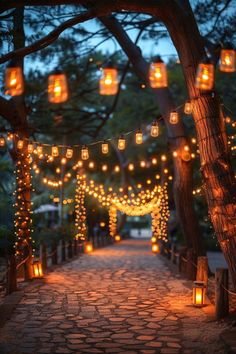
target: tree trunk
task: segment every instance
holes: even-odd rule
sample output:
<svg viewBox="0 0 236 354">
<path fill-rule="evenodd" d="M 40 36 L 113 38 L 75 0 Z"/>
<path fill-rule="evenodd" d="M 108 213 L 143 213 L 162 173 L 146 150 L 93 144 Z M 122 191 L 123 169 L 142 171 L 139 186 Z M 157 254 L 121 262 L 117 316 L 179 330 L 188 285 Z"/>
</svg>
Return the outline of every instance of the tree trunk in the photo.
<svg viewBox="0 0 236 354">
<path fill-rule="evenodd" d="M 175 109 L 175 107 L 168 88 L 163 88 L 159 89 L 153 89 L 153 92 L 161 113 L 163 115 L 168 134 L 168 138 L 171 152 L 178 151 L 178 156 L 173 158 L 174 170 L 174 184 L 173 189 L 175 204 L 177 215 L 187 247 L 193 248 L 196 255 L 200 255 L 204 253 L 202 248 L 201 237 L 197 216 L 194 207 L 194 202 L 192 192 L 193 188 L 192 181 L 192 165 L 190 161 L 184 161 L 181 156 L 184 146 L 189 144 L 182 121 L 175 125 L 170 124 L 169 119 L 170 112 Z M 145 81 L 149 85 L 148 75 L 149 65 L 142 56 L 141 50 L 133 43 L 117 20 L 113 17 L 103 17 L 99 19 L 106 26 L 116 39 L 122 48 L 132 64 L 138 76 Z"/>
<path fill-rule="evenodd" d="M 215 91 L 209 92 L 201 91 L 195 88 L 195 75 L 198 63 L 205 54 L 203 43 L 194 17 L 189 2 L 185 0 L 185 4 L 183 8 L 173 6 L 165 20 L 166 25 L 177 50 L 181 61 L 190 98 L 194 106 L 193 115 L 196 127 L 200 154 L 201 165 L 201 169 L 209 212 L 214 229 L 230 270 L 235 288 L 236 288 L 236 184 L 229 153 L 225 128 L 219 97 Z"/>
</svg>

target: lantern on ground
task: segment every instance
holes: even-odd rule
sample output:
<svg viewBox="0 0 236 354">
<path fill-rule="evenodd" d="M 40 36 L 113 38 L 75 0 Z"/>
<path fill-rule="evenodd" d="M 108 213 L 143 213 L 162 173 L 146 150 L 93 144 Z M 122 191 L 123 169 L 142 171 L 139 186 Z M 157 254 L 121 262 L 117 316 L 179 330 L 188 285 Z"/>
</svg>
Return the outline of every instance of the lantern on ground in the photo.
<svg viewBox="0 0 236 354">
<path fill-rule="evenodd" d="M 206 287 L 206 283 L 202 281 L 194 281 L 193 286 L 193 305 L 197 307 L 201 307 L 205 305 Z"/>
<path fill-rule="evenodd" d="M 0 147 L 4 147 L 6 143 L 5 140 L 6 139 L 2 136 L 0 136 Z"/>
<path fill-rule="evenodd" d="M 89 158 L 89 151 L 87 147 L 88 146 L 83 146 L 81 150 L 81 159 L 84 160 L 88 160 Z"/>
<path fill-rule="evenodd" d="M 151 128 L 151 132 L 150 133 L 152 137 L 158 137 L 159 135 L 159 126 L 157 121 L 154 121 L 152 124 Z"/>
<path fill-rule="evenodd" d="M 121 240 L 121 236 L 119 235 L 115 235 L 115 240 L 116 242 L 120 242 Z"/>
<path fill-rule="evenodd" d="M 160 56 L 157 56 L 153 61 L 150 66 L 149 71 L 149 82 L 151 87 L 154 88 L 161 88 L 166 87 L 168 86 L 167 77 L 167 72 L 165 63 L 163 61 Z"/>
<path fill-rule="evenodd" d="M 39 261 L 34 261 L 32 265 L 33 270 L 33 274 L 34 278 L 42 278 L 43 276 L 42 263 Z"/>
<path fill-rule="evenodd" d="M 152 252 L 155 253 L 159 253 L 160 251 L 159 245 L 157 243 L 153 243 L 152 246 Z"/>
<path fill-rule="evenodd" d="M 212 90 L 212 89 L 214 85 L 214 66 L 212 62 L 211 62 L 209 58 L 207 58 L 200 63 L 199 63 L 196 76 L 195 84 L 196 88 L 200 89 L 201 90 Z"/>
<path fill-rule="evenodd" d="M 86 242 L 85 244 L 85 248 L 84 249 L 85 253 L 91 253 L 93 250 L 93 246 L 92 242 Z"/>
<path fill-rule="evenodd" d="M 156 243 L 157 239 L 155 236 L 152 236 L 151 238 L 151 242 L 154 243 Z"/>
<path fill-rule="evenodd" d="M 70 159 L 71 157 L 72 159 L 73 153 L 73 149 L 71 148 L 67 148 L 66 153 L 66 158 Z"/>
<path fill-rule="evenodd" d="M 124 150 L 126 146 L 126 141 L 122 135 L 121 135 L 118 140 L 118 149 L 120 150 Z"/>
<path fill-rule="evenodd" d="M 184 106 L 184 113 L 188 115 L 190 115 L 192 112 L 192 103 L 190 101 L 186 101 L 185 105 Z"/>
<path fill-rule="evenodd" d="M 225 72 L 229 72 L 227 73 L 233 72 L 235 71 L 235 67 L 236 55 L 235 51 L 232 46 L 233 45 L 228 45 L 227 48 L 225 48 L 221 49 L 220 60 L 220 65 L 219 67 L 220 71 Z"/>
<path fill-rule="evenodd" d="M 143 140 L 143 135 L 141 131 L 142 130 L 138 130 L 135 135 L 135 138 L 136 144 L 142 144 Z"/>
<path fill-rule="evenodd" d="M 109 150 L 109 147 L 108 142 L 104 141 L 102 144 L 102 153 L 104 154 L 108 154 Z"/>
<path fill-rule="evenodd" d="M 172 111 L 170 114 L 169 122 L 172 124 L 177 124 L 179 121 L 179 116 L 177 111 Z"/>
<path fill-rule="evenodd" d="M 113 95 L 117 94 L 118 90 L 118 74 L 117 70 L 110 61 L 108 64 L 101 69 L 101 77 L 99 83 L 99 93 L 102 95 Z"/>
<path fill-rule="evenodd" d="M 18 96 L 23 94 L 24 90 L 24 82 L 22 68 L 18 64 L 13 61 L 12 62 L 11 61 L 6 69 L 5 76 L 5 94 L 7 95 L 14 96 Z"/>
<path fill-rule="evenodd" d="M 68 98 L 68 88 L 66 75 L 60 71 L 57 71 L 48 76 L 48 101 L 51 103 L 61 103 L 65 102 Z"/>
</svg>

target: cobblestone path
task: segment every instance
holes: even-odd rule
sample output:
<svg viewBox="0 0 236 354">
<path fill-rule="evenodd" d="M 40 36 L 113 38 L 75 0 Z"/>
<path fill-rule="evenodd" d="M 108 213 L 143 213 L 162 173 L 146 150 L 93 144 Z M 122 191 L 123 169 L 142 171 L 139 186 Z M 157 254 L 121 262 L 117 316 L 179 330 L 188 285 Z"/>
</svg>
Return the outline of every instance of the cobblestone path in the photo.
<svg viewBox="0 0 236 354">
<path fill-rule="evenodd" d="M 164 264 L 160 256 L 152 255 L 149 243 L 141 240 L 128 240 L 113 246 L 95 251 L 93 254 L 83 256 L 58 268 L 47 276 L 44 281 L 34 281 L 25 290 L 25 294 L 10 319 L 0 331 L 1 341 L 1 346 L 3 353 L 19 354 L 28 353 L 111 353 L 130 354 L 141 353 L 146 354 L 163 353 L 227 353 L 218 340 L 220 332 L 224 329 L 217 323 L 209 320 L 202 309 L 196 309 L 191 306 L 191 290 L 184 286 L 184 281 L 174 276 Z"/>
</svg>

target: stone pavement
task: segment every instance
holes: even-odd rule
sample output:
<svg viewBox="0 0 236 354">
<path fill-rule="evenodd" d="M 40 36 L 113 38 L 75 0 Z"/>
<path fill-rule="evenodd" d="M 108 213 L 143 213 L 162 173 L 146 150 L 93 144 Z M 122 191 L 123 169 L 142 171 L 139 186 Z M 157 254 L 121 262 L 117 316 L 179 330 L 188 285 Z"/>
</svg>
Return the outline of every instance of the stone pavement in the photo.
<svg viewBox="0 0 236 354">
<path fill-rule="evenodd" d="M 45 280 L 37 280 L 30 283 L 10 319 L 0 331 L 0 353 L 20 354 L 29 353 L 107 353 L 134 354 L 139 353 L 148 354 L 161 353 L 165 354 L 178 353 L 188 354 L 193 353 L 228 353 L 219 339 L 220 333 L 224 330 L 224 326 L 209 319 L 203 310 L 191 306 L 191 290 L 184 285 L 184 281 L 172 274 L 165 265 L 161 256 L 152 255 L 149 241 L 135 240 L 127 240 L 118 244 L 96 251 L 92 254 L 83 256 L 71 262 L 57 268 L 46 276 Z"/>
</svg>

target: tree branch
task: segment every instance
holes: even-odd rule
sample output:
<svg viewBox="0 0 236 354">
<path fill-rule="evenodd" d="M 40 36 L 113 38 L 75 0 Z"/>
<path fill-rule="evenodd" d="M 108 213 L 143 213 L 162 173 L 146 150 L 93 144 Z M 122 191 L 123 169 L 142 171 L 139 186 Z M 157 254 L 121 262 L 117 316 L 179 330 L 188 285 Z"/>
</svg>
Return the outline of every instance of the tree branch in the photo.
<svg viewBox="0 0 236 354">
<path fill-rule="evenodd" d="M 42 49 L 48 46 L 55 41 L 59 37 L 62 32 L 71 27 L 79 23 L 84 22 L 95 17 L 99 15 L 105 15 L 109 12 L 105 7 L 101 7 L 99 10 L 94 8 L 79 15 L 71 19 L 66 21 L 57 27 L 57 28 L 41 39 L 30 45 L 24 48 L 20 48 L 0 57 L 0 64 L 5 62 L 13 58 L 18 57 L 24 57 L 34 52 Z"/>
</svg>

